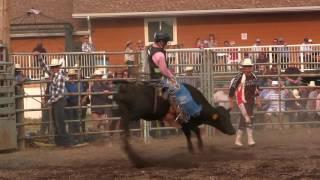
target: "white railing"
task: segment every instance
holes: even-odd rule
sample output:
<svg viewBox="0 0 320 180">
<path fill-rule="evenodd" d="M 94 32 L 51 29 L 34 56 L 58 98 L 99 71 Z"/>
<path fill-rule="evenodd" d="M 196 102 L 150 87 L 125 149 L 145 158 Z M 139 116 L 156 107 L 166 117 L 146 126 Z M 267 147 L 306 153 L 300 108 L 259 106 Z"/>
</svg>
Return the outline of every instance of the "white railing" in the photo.
<svg viewBox="0 0 320 180">
<path fill-rule="evenodd" d="M 69 68 L 75 67 L 77 65 L 81 68 L 82 76 L 86 77 L 90 76 L 93 72 L 95 67 L 108 65 L 108 57 L 106 53 L 107 52 L 80 53 L 78 52 L 66 52 L 62 53 L 47 53 L 43 54 L 44 59 L 47 64 L 50 64 L 51 60 L 55 58 L 60 59 L 63 63 L 62 67 L 67 71 L 68 67 Z M 20 64 L 22 68 L 25 75 L 31 79 L 40 79 L 43 74 L 41 68 L 40 70 L 40 65 L 35 58 L 34 54 L 30 53 L 13 53 L 12 57 L 15 64 Z M 106 74 L 106 68 L 102 68 Z"/>
<path fill-rule="evenodd" d="M 238 65 L 243 58 L 247 57 L 252 58 L 255 62 L 264 61 L 262 60 L 268 61 L 265 63 L 279 63 L 281 66 L 281 70 L 285 70 L 290 63 L 299 63 L 297 66 L 301 71 L 319 69 L 320 67 L 319 60 L 320 62 L 320 44 L 301 45 L 291 45 L 261 46 L 250 46 L 228 47 L 223 47 L 200 49 L 196 48 L 180 49 L 167 49 L 167 59 L 170 65 L 174 66 L 175 73 L 183 73 L 185 68 L 188 66 L 193 66 L 196 72 L 200 72 L 201 65 L 203 61 L 212 61 L 212 68 L 214 72 L 234 72 L 238 70 Z M 50 53 L 44 54 L 46 62 L 50 63 L 51 59 L 54 58 L 63 59 L 64 63 L 63 67 L 67 69 L 73 67 L 77 64 L 82 67 L 82 75 L 85 77 L 90 76 L 93 72 L 95 67 L 100 65 L 104 66 L 108 65 L 108 57 L 113 52 L 96 52 L 92 53 L 72 52 L 64 52 L 62 53 Z M 20 64 L 24 70 L 25 75 L 32 79 L 39 79 L 42 74 L 38 63 L 35 59 L 32 53 L 13 53 L 12 56 L 14 63 Z M 142 54 L 137 62 L 143 62 L 141 58 L 143 59 Z M 124 51 L 116 54 L 119 55 L 125 55 Z M 107 71 L 106 67 L 103 71 Z"/>
<path fill-rule="evenodd" d="M 267 62 L 264 63 L 277 63 L 281 64 L 281 69 L 284 70 L 288 67 L 288 64 L 293 63 L 297 63 L 301 71 L 318 69 L 320 66 L 318 62 L 320 62 L 320 44 L 311 44 L 305 45 L 299 44 L 301 45 L 295 45 L 253 46 L 225 47 L 210 48 L 200 49 L 196 48 L 188 49 L 171 49 L 167 50 L 167 57 L 169 61 L 169 64 L 175 65 L 179 65 L 180 67 L 175 68 L 176 72 L 180 74 L 183 70 L 183 67 L 190 65 L 200 66 L 202 60 L 212 60 L 214 67 L 212 67 L 215 72 L 230 72 L 238 70 L 237 66 L 241 60 L 247 57 L 251 58 L 255 62 L 263 61 L 263 57 Z"/>
</svg>

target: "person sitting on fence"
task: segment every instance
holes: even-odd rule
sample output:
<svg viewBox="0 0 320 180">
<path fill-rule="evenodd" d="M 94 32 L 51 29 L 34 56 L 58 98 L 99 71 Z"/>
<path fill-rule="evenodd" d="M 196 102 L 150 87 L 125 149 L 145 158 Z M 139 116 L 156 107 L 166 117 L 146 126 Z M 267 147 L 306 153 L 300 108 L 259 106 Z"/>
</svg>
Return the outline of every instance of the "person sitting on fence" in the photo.
<svg viewBox="0 0 320 180">
<path fill-rule="evenodd" d="M 284 90 L 279 90 L 282 88 L 281 85 L 279 85 L 278 81 L 272 81 L 271 87 L 273 88 L 269 90 L 269 92 L 264 96 L 264 100 L 268 100 L 267 105 L 268 103 L 268 106 L 266 110 L 267 112 L 265 115 L 265 122 L 267 123 L 271 123 L 273 124 L 271 125 L 266 125 L 266 128 L 278 128 L 276 127 L 284 128 L 282 127 L 288 128 L 288 125 L 283 125 L 283 123 L 288 123 L 288 118 L 284 113 L 286 109 L 285 105 L 286 93 L 288 93 Z M 280 126 L 276 124 L 272 123 L 280 123 Z M 278 117 L 279 114 L 281 118 Z"/>
</svg>

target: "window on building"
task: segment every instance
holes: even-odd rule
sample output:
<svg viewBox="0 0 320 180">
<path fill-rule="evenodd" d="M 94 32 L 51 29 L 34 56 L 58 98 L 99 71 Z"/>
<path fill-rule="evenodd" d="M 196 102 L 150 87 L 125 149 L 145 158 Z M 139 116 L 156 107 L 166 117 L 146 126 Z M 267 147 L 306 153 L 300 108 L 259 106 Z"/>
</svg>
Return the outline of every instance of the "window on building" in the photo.
<svg viewBox="0 0 320 180">
<path fill-rule="evenodd" d="M 170 44 L 177 44 L 177 36 L 176 18 L 152 18 L 150 19 L 145 19 L 145 42 L 148 42 L 146 43 L 151 44 L 153 41 L 153 37 L 155 32 L 159 31 L 159 30 L 167 32 L 170 35 L 171 39 L 169 43 Z"/>
</svg>

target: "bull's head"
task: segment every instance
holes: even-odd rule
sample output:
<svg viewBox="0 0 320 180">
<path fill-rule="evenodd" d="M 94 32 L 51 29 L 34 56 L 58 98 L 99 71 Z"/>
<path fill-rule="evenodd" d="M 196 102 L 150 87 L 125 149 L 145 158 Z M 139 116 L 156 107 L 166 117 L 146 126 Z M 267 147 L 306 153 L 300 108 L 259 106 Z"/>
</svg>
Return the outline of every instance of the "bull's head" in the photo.
<svg viewBox="0 0 320 180">
<path fill-rule="evenodd" d="M 210 117 L 206 118 L 205 124 L 207 124 L 211 126 L 213 126 L 222 132 L 226 134 L 231 135 L 235 134 L 235 130 L 233 126 L 232 125 L 230 117 L 230 109 L 226 109 L 223 107 L 219 106 L 214 108 L 210 112 Z"/>
</svg>

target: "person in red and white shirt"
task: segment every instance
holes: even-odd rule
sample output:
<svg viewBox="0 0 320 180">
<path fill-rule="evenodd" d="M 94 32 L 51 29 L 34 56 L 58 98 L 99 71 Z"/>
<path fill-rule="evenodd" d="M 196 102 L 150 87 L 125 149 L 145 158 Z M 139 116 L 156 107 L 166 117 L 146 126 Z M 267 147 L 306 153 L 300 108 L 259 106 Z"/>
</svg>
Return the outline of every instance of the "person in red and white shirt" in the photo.
<svg viewBox="0 0 320 180">
<path fill-rule="evenodd" d="M 256 75 L 252 72 L 253 70 L 253 64 L 251 59 L 247 58 L 242 61 L 241 66 L 240 72 L 232 79 L 229 90 L 229 96 L 230 108 L 233 109 L 233 97 L 236 96 L 237 104 L 241 113 L 241 116 L 238 129 L 236 138 L 235 143 L 238 146 L 243 146 L 241 139 L 242 135 L 245 130 L 247 131 L 248 139 L 248 145 L 252 147 L 255 143 L 253 136 L 252 122 L 253 110 L 255 102 L 255 99 L 258 95 L 258 83 Z M 259 102 L 256 103 L 259 104 Z"/>
</svg>

